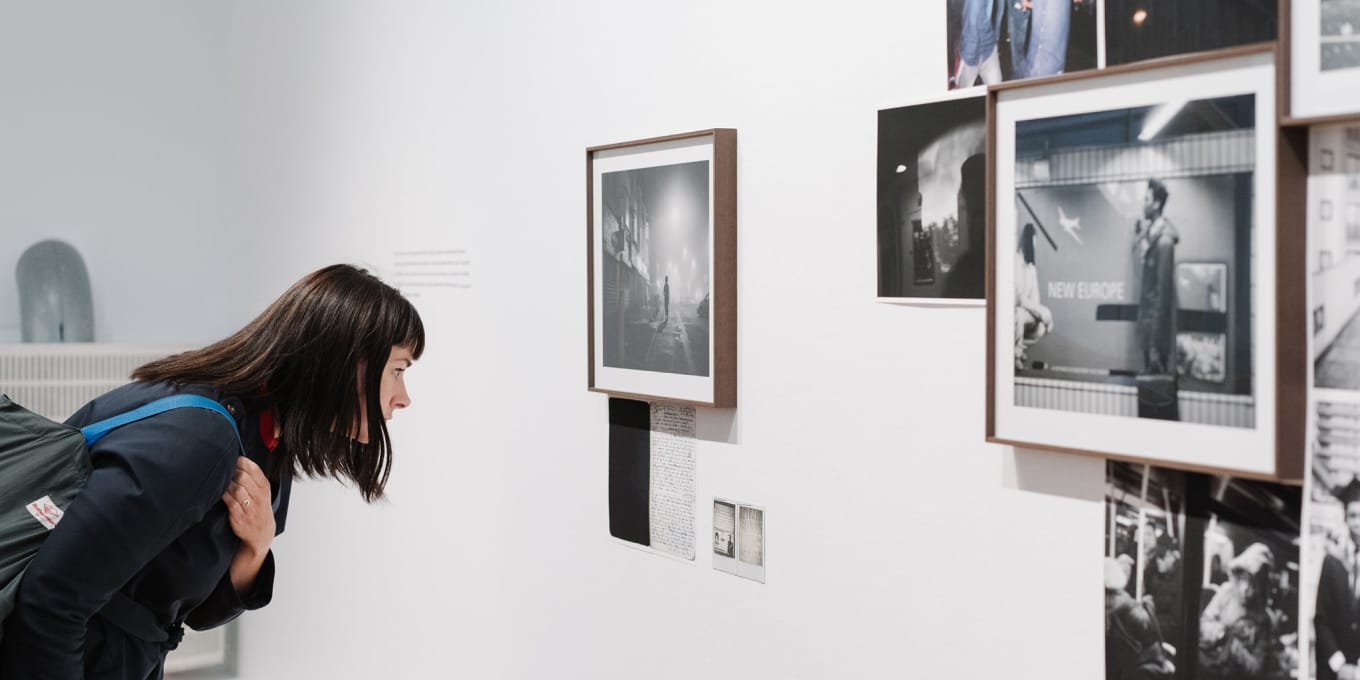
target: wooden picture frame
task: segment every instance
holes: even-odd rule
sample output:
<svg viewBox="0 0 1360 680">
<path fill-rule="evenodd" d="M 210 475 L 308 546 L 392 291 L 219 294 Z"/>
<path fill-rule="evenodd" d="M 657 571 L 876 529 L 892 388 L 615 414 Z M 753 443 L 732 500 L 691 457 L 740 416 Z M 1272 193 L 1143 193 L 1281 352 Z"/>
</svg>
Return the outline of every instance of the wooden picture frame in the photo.
<svg viewBox="0 0 1360 680">
<path fill-rule="evenodd" d="M 1322 0 L 1280 0 L 1279 66 L 1280 111 L 1282 126 L 1295 127 L 1360 120 L 1360 33 L 1354 34 L 1355 50 L 1345 50 L 1349 57 L 1343 57 L 1334 52 L 1328 53 L 1325 43 L 1348 42 L 1352 40 L 1351 35 L 1322 35 L 1331 30 L 1324 22 Z"/>
<path fill-rule="evenodd" d="M 1308 369 L 1305 240 L 1288 228 L 1303 223 L 1305 172 L 1299 132 L 1278 130 L 1273 42 L 993 87 L 988 95 L 988 342 L 986 437 L 989 442 L 1254 478 L 1293 481 L 1303 476 Z M 1149 309 L 1163 285 L 1144 294 L 1140 286 L 1145 249 L 1173 243 L 1174 261 L 1222 259 L 1231 263 L 1233 310 L 1217 319 L 1203 313 L 1189 322 L 1177 307 L 1159 306 L 1174 330 L 1216 324 L 1228 329 L 1232 364 L 1226 393 L 1192 394 L 1180 384 L 1186 354 L 1174 342 L 1169 348 Z M 1036 311 L 1016 303 L 1032 300 L 1031 289 L 1058 309 Z M 1047 264 L 1036 258 L 1039 246 L 1021 245 L 1028 239 L 1054 252 Z M 1060 238 L 1071 255 L 1058 260 Z M 1146 237 L 1171 232 L 1176 240 Z M 1157 176 L 1160 193 L 1147 180 Z"/>
<path fill-rule="evenodd" d="M 737 313 L 737 169 L 737 137 L 735 129 L 718 128 L 587 148 L 588 389 L 619 397 L 723 408 L 736 407 Z"/>
</svg>

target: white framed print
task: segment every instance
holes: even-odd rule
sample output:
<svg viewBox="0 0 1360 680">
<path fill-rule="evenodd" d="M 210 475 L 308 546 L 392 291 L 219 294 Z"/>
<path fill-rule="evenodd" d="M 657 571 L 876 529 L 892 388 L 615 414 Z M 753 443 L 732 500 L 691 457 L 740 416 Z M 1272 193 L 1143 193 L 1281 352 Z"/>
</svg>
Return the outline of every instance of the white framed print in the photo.
<svg viewBox="0 0 1360 680">
<path fill-rule="evenodd" d="M 1281 397 L 1306 388 L 1306 339 L 1302 330 L 1280 331 L 1281 311 L 1290 302 L 1289 320 L 1303 313 L 1303 296 L 1277 286 L 1283 267 L 1302 267 L 1302 246 L 1278 252 L 1275 71 L 1270 46 L 1252 46 L 993 89 L 989 96 L 989 123 L 992 134 L 991 293 L 989 299 L 988 440 L 1017 445 L 1258 478 L 1292 477 L 1301 473 L 1304 407 L 1283 427 Z M 1282 345 L 1291 350 L 1285 363 L 1278 361 Z M 1297 430 L 1299 442 L 1283 441 Z"/>
</svg>

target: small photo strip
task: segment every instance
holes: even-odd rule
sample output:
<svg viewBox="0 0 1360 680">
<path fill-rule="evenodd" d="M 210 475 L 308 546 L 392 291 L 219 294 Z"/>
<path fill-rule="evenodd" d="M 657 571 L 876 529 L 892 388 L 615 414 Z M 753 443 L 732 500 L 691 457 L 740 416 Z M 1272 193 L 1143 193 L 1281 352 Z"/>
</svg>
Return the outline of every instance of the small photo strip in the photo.
<svg viewBox="0 0 1360 680">
<path fill-rule="evenodd" d="M 714 569 L 760 582 L 765 583 L 764 548 L 764 509 L 722 499 L 715 498 L 713 504 L 713 565 Z"/>
</svg>

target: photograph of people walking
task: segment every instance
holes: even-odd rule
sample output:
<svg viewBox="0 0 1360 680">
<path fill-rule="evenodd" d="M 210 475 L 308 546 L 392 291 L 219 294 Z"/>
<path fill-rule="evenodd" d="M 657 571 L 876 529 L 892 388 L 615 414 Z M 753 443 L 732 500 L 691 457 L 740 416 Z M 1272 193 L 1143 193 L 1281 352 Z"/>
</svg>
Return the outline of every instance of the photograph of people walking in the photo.
<svg viewBox="0 0 1360 680">
<path fill-rule="evenodd" d="M 604 173 L 602 180 L 602 216 L 604 309 L 603 360 L 606 367 L 632 369 L 707 377 L 710 371 L 709 331 L 710 261 L 709 162 L 701 161 Z"/>
</svg>

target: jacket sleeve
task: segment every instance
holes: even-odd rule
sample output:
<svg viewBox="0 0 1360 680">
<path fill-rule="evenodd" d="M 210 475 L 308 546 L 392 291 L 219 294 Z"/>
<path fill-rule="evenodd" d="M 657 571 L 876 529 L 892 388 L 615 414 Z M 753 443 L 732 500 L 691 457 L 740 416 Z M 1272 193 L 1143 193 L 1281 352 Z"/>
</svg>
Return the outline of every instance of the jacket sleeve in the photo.
<svg viewBox="0 0 1360 680">
<path fill-rule="evenodd" d="M 1316 635 L 1316 656 L 1319 666 L 1326 665 L 1329 659 L 1340 650 L 1335 631 L 1335 627 L 1345 624 L 1341 620 L 1341 612 L 1337 611 L 1338 606 L 1348 597 L 1350 593 L 1338 592 L 1338 585 L 1346 585 L 1345 567 L 1334 557 L 1328 554 L 1324 559 L 1319 581 L 1314 619 L 1314 627 Z"/>
<path fill-rule="evenodd" d="M 212 594 L 189 614 L 185 621 L 191 628 L 201 631 L 223 625 L 233 620 L 246 610 L 254 610 L 266 606 L 272 599 L 273 584 L 275 571 L 273 551 L 269 550 L 261 566 L 250 591 L 243 594 L 237 592 L 231 581 L 230 571 L 224 574 Z"/>
<path fill-rule="evenodd" d="M 82 652 L 88 622 L 120 588 L 188 527 L 201 519 L 225 491 L 235 466 L 238 447 L 230 425 L 219 414 L 199 409 L 181 409 L 119 428 L 95 445 L 91 451 L 93 470 L 89 481 L 31 563 L 20 586 L 15 609 L 6 625 L 4 644 L 10 649 L 22 649 L 22 664 L 6 655 L 0 675 L 10 680 L 32 677 L 78 680 L 84 675 Z"/>
</svg>

